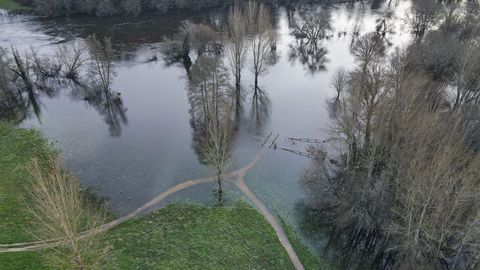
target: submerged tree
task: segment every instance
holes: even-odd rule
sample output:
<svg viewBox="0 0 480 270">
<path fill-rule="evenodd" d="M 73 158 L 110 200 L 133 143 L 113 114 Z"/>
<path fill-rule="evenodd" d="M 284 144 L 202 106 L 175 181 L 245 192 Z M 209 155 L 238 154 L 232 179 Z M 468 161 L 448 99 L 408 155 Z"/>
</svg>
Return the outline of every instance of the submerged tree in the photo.
<svg viewBox="0 0 480 270">
<path fill-rule="evenodd" d="M 114 54 L 112 44 L 110 38 L 105 38 L 102 40 L 96 39 L 98 38 L 94 35 L 87 37 L 87 42 L 90 52 L 90 75 L 92 76 L 93 82 L 96 86 L 101 88 L 103 90 L 109 90 L 115 73 L 114 69 L 113 60 Z"/>
<path fill-rule="evenodd" d="M 33 48 L 23 56 L 14 48 L 9 52 L 0 47 L 0 116 L 9 121 L 19 123 L 34 114 L 40 121 L 41 105 L 39 96 L 53 97 L 64 91 L 70 90 L 71 95 L 74 99 L 86 102 L 97 110 L 109 127 L 112 136 L 120 135 L 122 124 L 127 124 L 126 112 L 120 93 L 111 90 L 111 84 L 114 73 L 112 44 L 106 38 L 103 43 L 93 36 L 88 38 L 88 42 L 91 53 L 88 55 L 86 44 L 82 42 L 76 42 L 62 45 L 54 55 L 47 56 L 38 54 Z M 83 65 L 88 62 L 89 66 Z"/>
<path fill-rule="evenodd" d="M 341 100 L 340 98 L 347 90 L 350 78 L 348 73 L 345 69 L 341 68 L 338 68 L 333 75 L 330 85 L 330 87 L 334 89 L 336 93 L 336 96 L 331 100 L 327 100 L 327 104 L 329 108 L 329 113 L 331 117 L 332 118 L 336 118 L 338 112 L 340 108 L 339 108 L 341 104 Z"/>
<path fill-rule="evenodd" d="M 128 124 L 127 114 L 126 116 L 127 109 L 124 105 L 121 94 L 111 90 L 101 90 L 89 85 L 83 85 L 79 87 L 76 87 L 72 93 L 72 97 L 83 101 L 93 108 L 104 118 L 104 122 L 108 125 L 110 134 L 112 137 L 120 136 L 122 131 L 122 125 Z"/>
<path fill-rule="evenodd" d="M 260 91 L 261 91 L 258 85 L 258 78 L 267 72 L 267 68 L 271 65 L 275 58 L 275 53 L 277 38 L 276 33 L 273 26 L 272 19 L 266 7 L 262 3 L 258 4 L 254 1 L 252 1 L 247 4 L 245 12 L 248 24 L 248 31 L 250 47 L 252 58 L 250 63 L 250 67 L 254 75 L 254 91 L 255 95 Z"/>
<path fill-rule="evenodd" d="M 306 15 L 301 24 L 294 23 L 292 33 L 295 38 L 300 39 L 304 39 L 308 42 L 317 42 L 326 38 L 328 38 L 329 33 L 332 29 L 330 18 L 330 14 L 328 10 L 323 10 L 318 14 Z"/>
<path fill-rule="evenodd" d="M 86 40 L 90 50 L 90 65 L 89 74 L 93 80 L 89 85 L 85 85 L 78 90 L 80 90 L 77 96 L 79 95 L 99 112 L 104 118 L 110 129 L 110 134 L 113 136 L 119 136 L 121 131 L 121 124 L 127 124 L 126 112 L 120 93 L 112 91 L 111 86 L 115 72 L 113 61 L 114 54 L 111 41 L 108 37 L 102 41 L 98 40 L 95 36 L 91 36 Z"/>
<path fill-rule="evenodd" d="M 205 54 L 212 55 L 218 55 L 223 51 L 223 47 L 220 36 L 211 26 L 204 24 L 195 24 L 187 21 L 174 36 L 172 39 L 168 39 L 162 50 L 163 50 L 165 64 L 168 66 L 179 63 L 182 64 L 186 71 L 188 76 L 190 75 L 190 69 L 192 65 L 192 59 L 190 55 L 193 49 L 198 57 Z"/>
<path fill-rule="evenodd" d="M 15 76 L 13 81 L 15 86 L 19 92 L 17 96 L 20 102 L 19 104 L 23 107 L 18 111 L 23 112 L 21 118 L 17 120 L 28 118 L 27 117 L 32 110 L 34 114 L 39 120 L 40 118 L 41 109 L 34 81 L 38 78 L 32 74 L 32 65 L 30 60 L 28 56 L 22 57 L 18 51 L 18 50 L 12 47 L 12 52 L 13 58 L 12 65 L 10 69 L 14 74 Z"/>
<path fill-rule="evenodd" d="M 73 80 L 77 79 L 79 75 L 80 69 L 84 63 L 89 59 L 85 57 L 88 49 L 85 43 L 81 41 L 77 41 L 72 44 L 66 44 L 61 46 L 58 50 L 56 56 L 64 69 L 65 77 Z"/>
<path fill-rule="evenodd" d="M 241 86 L 241 74 L 246 60 L 248 47 L 246 38 L 248 33 L 248 22 L 240 6 L 236 4 L 230 11 L 227 18 L 226 31 L 226 37 L 227 41 L 226 46 L 226 52 L 235 81 L 235 93 L 237 113 L 239 112 L 242 97 Z"/>
<path fill-rule="evenodd" d="M 302 39 L 297 39 L 294 44 L 290 44 L 289 60 L 293 63 L 297 60 L 303 65 L 310 74 L 313 74 L 319 71 L 325 70 L 328 60 L 327 56 L 328 52 L 326 48 L 320 43 L 307 43 Z"/>
<path fill-rule="evenodd" d="M 9 82 L 11 81 L 12 73 L 11 75 L 11 70 L 9 70 L 9 61 L 6 55 L 7 54 L 3 48 L 0 48 L 0 89 L 2 93 L 6 92 L 9 87 Z"/>
<path fill-rule="evenodd" d="M 376 19 L 376 32 L 381 38 L 381 39 L 385 40 L 388 45 L 392 45 L 392 44 L 389 40 L 389 35 L 391 35 L 395 33 L 395 25 L 393 21 L 394 17 L 394 15 L 393 11 L 387 10 L 382 12 L 380 17 Z"/>
<path fill-rule="evenodd" d="M 258 93 L 254 94 L 252 98 L 251 111 L 251 118 L 253 126 L 254 131 L 260 134 L 268 121 L 269 116 L 270 112 L 270 100 L 266 91 L 259 91 Z"/>
<path fill-rule="evenodd" d="M 298 59 L 302 65 L 304 65 L 311 74 L 325 69 L 325 65 L 328 60 L 326 56 L 328 52 L 321 42 L 326 39 L 330 39 L 332 35 L 330 33 L 332 29 L 330 18 L 330 14 L 328 10 L 323 10 L 318 14 L 310 14 L 304 15 L 305 18 L 294 24 L 292 34 L 296 41 L 290 45 L 290 50 L 289 57 L 290 61 L 295 61 Z"/>
<path fill-rule="evenodd" d="M 17 90 L 13 83 L 15 75 L 10 69 L 11 64 L 9 59 L 7 58 L 6 53 L 3 49 L 0 49 L 0 117 L 3 119 L 12 120 L 16 122 L 22 120 L 26 118 L 26 114 L 25 109 L 26 105 L 26 101 L 25 101 L 21 91 Z"/>
<path fill-rule="evenodd" d="M 224 200 L 223 193 L 223 175 L 230 164 L 232 159 L 231 153 L 234 124 L 232 119 L 233 95 L 226 69 L 224 68 L 220 59 L 203 56 L 200 56 L 192 68 L 191 77 L 188 96 L 191 106 L 190 112 L 192 116 L 192 126 L 194 130 L 194 141 L 197 145 L 201 161 L 209 166 L 216 175 L 218 187 L 216 191 L 218 202 L 221 206 Z"/>
<path fill-rule="evenodd" d="M 445 84 L 436 82 L 423 65 L 417 64 L 419 46 L 418 42 L 404 51 L 398 51 L 387 60 L 383 53 L 383 46 L 377 35 L 369 34 L 359 38 L 351 51 L 357 58 L 358 67 L 345 76 L 338 72 L 332 84 L 339 94 L 339 111 L 334 115 L 335 127 L 332 131 L 334 138 L 341 140 L 339 157 L 333 161 L 324 159 L 316 161 L 304 172 L 302 184 L 307 191 L 306 205 L 320 212 L 324 220 L 340 235 L 340 245 L 348 249 L 344 254 L 345 262 L 353 258 L 368 262 L 378 268 L 437 269 L 473 269 L 477 267 L 480 243 L 478 229 L 479 189 L 480 157 L 478 151 L 469 147 L 472 131 L 478 128 L 478 114 L 468 109 L 469 115 L 449 110 L 445 104 L 451 98 L 444 94 Z M 469 104 L 459 104 L 461 111 L 471 108 Z"/>
<path fill-rule="evenodd" d="M 431 29 L 437 21 L 440 8 L 439 4 L 434 0 L 418 0 L 413 2 L 412 9 L 411 13 L 407 14 L 406 20 L 412 32 L 418 40 L 421 40 L 427 31 Z"/>
<path fill-rule="evenodd" d="M 205 138 L 201 146 L 203 159 L 206 164 L 214 171 L 217 178 L 217 183 L 218 187 L 216 193 L 219 205 L 223 205 L 224 201 L 223 178 L 222 178 L 232 161 L 232 147 L 233 123 L 228 110 L 224 115 L 220 117 L 210 118 L 204 125 Z"/>
</svg>

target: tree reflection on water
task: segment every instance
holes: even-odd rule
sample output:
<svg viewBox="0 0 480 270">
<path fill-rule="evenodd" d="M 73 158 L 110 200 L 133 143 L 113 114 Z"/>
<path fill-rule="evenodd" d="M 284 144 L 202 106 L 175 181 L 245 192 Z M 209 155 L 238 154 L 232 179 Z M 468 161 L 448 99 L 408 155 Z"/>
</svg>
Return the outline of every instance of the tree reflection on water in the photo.
<svg viewBox="0 0 480 270">
<path fill-rule="evenodd" d="M 290 49 L 289 56 L 289 60 L 293 63 L 297 60 L 312 74 L 326 69 L 326 63 L 328 62 L 327 55 L 328 51 L 323 45 L 323 40 L 328 40 L 333 38 L 330 14 L 329 10 L 322 10 L 319 14 L 299 13 L 300 14 L 298 19 L 291 15 L 292 16 L 289 22 L 292 28 L 292 36 L 296 39 L 293 43 L 289 45 Z"/>
<path fill-rule="evenodd" d="M 232 159 L 232 145 L 234 133 L 234 119 L 232 115 L 234 101 L 233 97 L 234 93 L 233 87 L 229 84 L 229 79 L 227 71 L 220 59 L 216 57 L 200 56 L 192 67 L 188 90 L 188 96 L 190 105 L 191 123 L 193 131 L 193 144 L 201 162 L 209 167 L 216 176 L 218 187 L 215 191 L 219 205 L 223 205 L 224 201 L 222 180 L 224 180 L 222 176 L 226 171 L 230 164 Z"/>
<path fill-rule="evenodd" d="M 106 55 L 106 47 L 96 47 L 91 53 L 96 60 L 89 60 L 93 63 L 90 68 L 75 74 L 63 64 L 66 57 L 78 57 L 78 55 L 57 54 L 51 57 L 40 56 L 33 50 L 23 56 L 12 47 L 11 53 L 4 49 L 0 50 L 0 118 L 18 124 L 34 116 L 41 122 L 42 97 L 52 98 L 58 96 L 63 92 L 69 94 L 73 100 L 85 102 L 92 107 L 104 118 L 104 122 L 108 125 L 111 137 L 121 135 L 122 126 L 128 124 L 126 113 L 120 93 L 112 91 L 111 87 L 114 71 L 111 63 L 112 52 Z M 103 43 L 97 42 L 97 46 Z M 111 46 L 107 49 L 111 50 Z"/>
</svg>

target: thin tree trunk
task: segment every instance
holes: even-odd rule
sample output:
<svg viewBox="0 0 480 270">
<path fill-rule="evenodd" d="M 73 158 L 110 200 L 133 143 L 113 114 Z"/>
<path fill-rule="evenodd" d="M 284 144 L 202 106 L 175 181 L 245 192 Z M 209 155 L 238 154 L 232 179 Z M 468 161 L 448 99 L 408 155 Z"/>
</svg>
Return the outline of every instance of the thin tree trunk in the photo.
<svg viewBox="0 0 480 270">
<path fill-rule="evenodd" d="M 254 94 L 257 95 L 257 90 L 259 89 L 258 84 L 258 73 L 255 73 L 255 79 L 254 86 L 255 90 Z"/>
<path fill-rule="evenodd" d="M 218 204 L 221 206 L 223 206 L 223 192 L 221 176 L 221 171 L 219 170 L 217 174 L 218 189 L 217 193 L 218 199 Z"/>
</svg>

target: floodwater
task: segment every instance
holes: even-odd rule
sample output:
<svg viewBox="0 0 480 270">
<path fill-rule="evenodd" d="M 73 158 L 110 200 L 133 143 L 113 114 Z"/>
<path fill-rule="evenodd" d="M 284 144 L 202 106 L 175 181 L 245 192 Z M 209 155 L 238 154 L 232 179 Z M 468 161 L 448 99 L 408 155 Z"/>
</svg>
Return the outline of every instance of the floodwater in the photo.
<svg viewBox="0 0 480 270">
<path fill-rule="evenodd" d="M 148 14 L 136 17 L 46 19 L 0 13 L 0 47 L 9 48 L 13 45 L 21 51 L 27 51 L 33 48 L 48 55 L 60 44 L 82 39 L 91 34 L 111 37 L 114 45 L 116 73 L 112 87 L 113 91 L 121 93 L 124 110 L 108 110 L 91 105 L 67 89 L 53 96 L 39 94 L 40 114 L 28 117 L 19 125 L 39 130 L 60 149 L 66 166 L 76 175 L 83 185 L 89 188 L 98 196 L 107 199 L 110 209 L 120 215 L 135 209 L 167 189 L 181 182 L 210 175 L 209 169 L 202 164 L 195 150 L 189 102 L 187 97 L 188 79 L 181 65 L 165 66 L 160 50 L 166 37 L 171 37 L 186 20 L 211 24 L 220 24 L 227 14 L 221 8 L 197 12 L 174 12 L 166 15 Z M 330 123 L 327 101 L 336 95 L 329 85 L 333 72 L 338 68 L 352 69 L 356 64 L 350 52 L 353 31 L 361 35 L 375 30 L 376 20 L 383 10 L 393 10 L 395 33 L 390 34 L 389 39 L 392 44 L 389 50 L 406 45 L 411 36 L 405 29 L 403 18 L 410 7 L 409 1 L 373 1 L 374 3 L 337 4 L 326 7 L 304 6 L 294 11 L 281 7 L 275 8 L 275 23 L 279 38 L 277 47 L 279 59 L 260 80 L 260 86 L 268 98 L 268 102 L 263 103 L 260 117 L 252 116 L 253 77 L 247 66 L 243 71 L 242 82 L 245 92 L 242 115 L 234 144 L 234 163 L 230 169 L 238 168 L 249 162 L 261 148 L 261 144 L 271 132 L 273 137 L 278 136 L 276 150 L 272 147 L 246 176 L 246 182 L 254 193 L 277 215 L 294 227 L 299 225 L 297 206 L 302 202 L 303 192 L 298 182 L 302 169 L 308 165 L 309 159 L 281 149 L 291 149 L 305 152 L 306 143 L 290 144 L 287 137 L 328 139 Z M 330 9 L 333 37 L 320 43 L 326 51 L 321 67 L 312 69 L 291 55 L 296 43 L 291 27 L 294 19 L 323 8 Z M 213 202 L 212 185 L 184 190 L 171 198 L 205 202 Z M 227 185 L 228 195 L 232 199 L 239 194 L 232 185 Z M 313 248 L 322 244 L 306 235 L 302 235 Z M 145 62 L 155 53 L 159 56 L 158 62 Z"/>
</svg>

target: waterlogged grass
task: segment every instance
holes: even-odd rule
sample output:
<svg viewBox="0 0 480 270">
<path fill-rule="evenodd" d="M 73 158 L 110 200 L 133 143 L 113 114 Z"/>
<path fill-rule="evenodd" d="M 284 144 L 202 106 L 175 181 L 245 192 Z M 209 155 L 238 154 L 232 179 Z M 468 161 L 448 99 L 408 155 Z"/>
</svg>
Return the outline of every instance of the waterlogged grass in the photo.
<svg viewBox="0 0 480 270">
<path fill-rule="evenodd" d="M 327 260 L 313 254 L 308 247 L 303 244 L 301 240 L 297 235 L 292 227 L 284 222 L 283 220 L 280 220 L 282 226 L 286 233 L 289 240 L 297 254 L 304 266 L 308 270 L 313 270 L 318 269 L 327 270 L 341 269 L 337 267 L 332 263 Z"/>
<path fill-rule="evenodd" d="M 13 0 L 0 0 L 0 9 L 11 10 L 17 10 L 28 9 L 28 7 L 26 7 L 17 2 Z"/>
<path fill-rule="evenodd" d="M 245 203 L 240 203 L 232 207 L 207 207 L 182 203 L 170 205 L 161 210 L 139 219 L 130 221 L 114 229 L 107 234 L 108 241 L 113 247 L 113 261 L 109 262 L 107 269 L 276 269 L 294 269 L 287 254 L 281 245 L 269 223 L 254 209 Z"/>
</svg>

